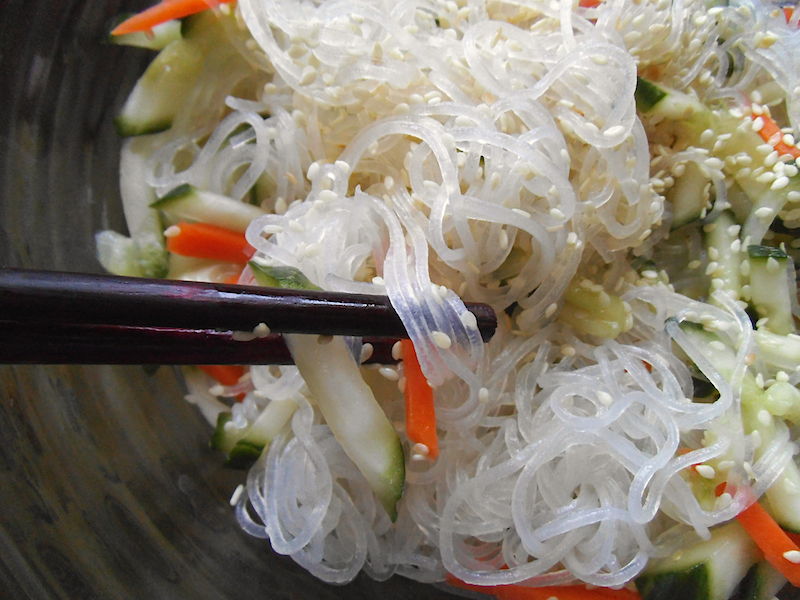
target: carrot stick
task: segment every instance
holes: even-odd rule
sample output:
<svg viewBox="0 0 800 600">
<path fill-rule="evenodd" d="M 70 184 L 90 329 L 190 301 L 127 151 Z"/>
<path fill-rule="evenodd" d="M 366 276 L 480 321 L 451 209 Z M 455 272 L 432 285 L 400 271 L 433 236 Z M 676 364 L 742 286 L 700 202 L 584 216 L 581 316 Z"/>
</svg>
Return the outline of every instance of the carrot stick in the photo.
<svg viewBox="0 0 800 600">
<path fill-rule="evenodd" d="M 244 374 L 245 370 L 243 366 L 235 365 L 199 365 L 198 368 L 219 383 L 225 386 L 231 386 L 236 385 Z"/>
<path fill-rule="evenodd" d="M 170 227 L 165 231 L 167 251 L 184 256 L 245 264 L 255 251 L 247 242 L 243 234 L 206 223 L 189 223 L 181 222 L 177 225 Z"/>
<path fill-rule="evenodd" d="M 755 502 L 736 516 L 737 520 L 764 554 L 765 559 L 791 582 L 794 587 L 800 586 L 800 548 L 758 502 Z M 730 487 L 723 483 L 716 487 L 716 496 L 720 495 Z M 734 495 L 736 490 L 732 488 L 728 492 Z"/>
<path fill-rule="evenodd" d="M 499 600 L 548 600 L 554 597 L 560 600 L 641 600 L 639 594 L 628 589 L 594 588 L 590 589 L 583 585 L 567 586 L 550 586 L 534 588 L 517 585 L 507 585 L 481 586 L 468 584 L 449 574 L 445 580 L 451 585 L 467 590 L 493 595 Z"/>
<path fill-rule="evenodd" d="M 111 35 L 122 35 L 137 32 L 150 31 L 154 27 L 170 20 L 182 18 L 209 9 L 209 3 L 204 0 L 164 0 L 159 4 L 155 5 L 125 20 L 112 30 Z M 235 0 L 216 0 L 220 4 L 229 3 Z"/>
<path fill-rule="evenodd" d="M 225 386 L 231 386 L 236 385 L 244 374 L 245 368 L 239 365 L 198 365 L 198 368 L 210 377 L 219 383 Z M 241 393 L 235 396 L 236 400 L 240 402 L 244 399 L 245 394 Z"/>
<path fill-rule="evenodd" d="M 601 1 L 599 0 L 580 0 L 579 2 L 579 6 L 583 8 L 594 8 L 600 5 Z"/>
<path fill-rule="evenodd" d="M 413 344 L 410 340 L 405 339 L 401 341 L 404 375 L 406 379 L 405 391 L 406 425 L 406 433 L 411 442 L 425 445 L 428 449 L 428 457 L 434 459 L 438 456 L 439 452 L 433 395 L 433 391 L 423 373 L 416 355 Z"/>
<path fill-rule="evenodd" d="M 795 146 L 790 146 L 783 142 L 783 133 L 775 121 L 767 114 L 758 115 L 752 114 L 753 121 L 760 117 L 764 124 L 758 133 L 765 142 L 773 146 L 776 151 L 782 156 L 788 154 L 794 157 L 795 159 L 800 158 L 800 150 Z M 770 141 L 776 134 L 779 136 L 777 144 Z"/>
</svg>

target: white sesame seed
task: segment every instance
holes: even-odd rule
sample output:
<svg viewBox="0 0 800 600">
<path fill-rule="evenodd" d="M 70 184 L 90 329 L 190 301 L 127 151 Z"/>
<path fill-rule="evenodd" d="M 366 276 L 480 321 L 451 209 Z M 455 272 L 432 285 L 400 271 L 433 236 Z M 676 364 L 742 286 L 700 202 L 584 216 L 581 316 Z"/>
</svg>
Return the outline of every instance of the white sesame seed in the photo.
<svg viewBox="0 0 800 600">
<path fill-rule="evenodd" d="M 244 484 L 239 484 L 234 491 L 231 497 L 229 502 L 230 506 L 236 506 L 238 503 L 241 496 L 245 489 Z M 228 5 L 221 5 L 224 6 Z"/>
<path fill-rule="evenodd" d="M 779 190 L 785 188 L 789 183 L 789 178 L 785 176 L 780 176 L 774 181 L 770 187 L 771 190 Z"/>
<path fill-rule="evenodd" d="M 402 359 L 402 345 L 400 341 L 398 341 L 393 344 L 391 351 L 391 355 L 393 359 L 398 361 Z"/>
<path fill-rule="evenodd" d="M 621 125 L 618 125 L 607 128 L 603 133 L 604 137 L 610 138 L 617 137 L 625 132 L 625 128 Z"/>
<path fill-rule="evenodd" d="M 613 402 L 613 398 L 610 394 L 602 390 L 595 393 L 597 397 L 599 402 L 604 406 L 610 406 Z"/>
<path fill-rule="evenodd" d="M 434 342 L 439 348 L 443 349 L 447 349 L 451 347 L 452 341 L 450 337 L 446 334 L 440 331 L 432 331 L 431 335 Z"/>
<path fill-rule="evenodd" d="M 489 397 L 489 391 L 486 387 L 482 387 L 479 389 L 478 396 L 478 400 L 483 404 L 484 404 L 488 403 Z"/>
<path fill-rule="evenodd" d="M 546 308 L 545 313 L 545 317 L 548 318 L 552 316 L 557 310 L 558 309 L 558 305 L 556 303 L 552 303 Z"/>
<path fill-rule="evenodd" d="M 769 183 L 775 180 L 776 177 L 774 172 L 770 171 L 762 173 L 755 178 L 756 181 L 760 183 Z"/>
<path fill-rule="evenodd" d="M 800 564 L 800 551 L 796 550 L 790 550 L 783 553 L 783 558 L 790 562 L 794 564 Z"/>
<path fill-rule="evenodd" d="M 424 456 L 428 456 L 430 451 L 427 445 L 420 443 L 415 443 L 412 448 L 412 452 Z"/>
<path fill-rule="evenodd" d="M 465 327 L 472 330 L 476 330 L 479 328 L 476 316 L 470 311 L 468 310 L 458 316 Z"/>
<path fill-rule="evenodd" d="M 393 368 L 385 366 L 381 366 L 377 371 L 385 378 L 391 381 L 399 381 L 400 376 L 397 370 Z"/>
<path fill-rule="evenodd" d="M 709 465 L 702 464 L 700 465 L 696 465 L 695 468 L 696 472 L 702 477 L 706 479 L 713 479 L 716 475 L 716 471 L 713 467 Z"/>
<path fill-rule="evenodd" d="M 554 219 L 561 220 L 565 219 L 565 215 L 564 214 L 560 209 L 556 208 L 552 208 L 550 211 L 550 216 L 554 218 Z"/>
<path fill-rule="evenodd" d="M 761 207 L 754 212 L 755 216 L 761 219 L 771 219 L 774 215 L 774 210 L 768 207 Z"/>
<path fill-rule="evenodd" d="M 757 413 L 757 418 L 760 423 L 767 426 L 772 424 L 772 416 L 767 410 L 763 409 Z"/>
<path fill-rule="evenodd" d="M 271 332 L 269 327 L 265 323 L 261 322 L 256 326 L 253 330 L 254 335 L 259 338 L 264 338 L 270 335 Z"/>
<path fill-rule="evenodd" d="M 181 233 L 181 229 L 176 225 L 172 225 L 166 229 L 163 233 L 164 237 L 170 238 L 179 236 Z"/>
<path fill-rule="evenodd" d="M 568 344 L 566 344 L 561 346 L 560 350 L 562 354 L 566 357 L 570 357 L 575 356 L 577 352 L 575 348 Z"/>
<path fill-rule="evenodd" d="M 371 282 L 376 285 L 381 286 L 385 286 L 385 282 L 383 278 L 379 276 L 377 276 L 372 278 Z"/>
<path fill-rule="evenodd" d="M 366 361 L 373 356 L 374 349 L 373 345 L 369 343 L 365 343 L 362 345 L 360 357 L 362 363 Z"/>
<path fill-rule="evenodd" d="M 257 336 L 251 331 L 234 331 L 231 336 L 234 341 L 244 342 L 248 342 L 254 340 Z"/>
</svg>

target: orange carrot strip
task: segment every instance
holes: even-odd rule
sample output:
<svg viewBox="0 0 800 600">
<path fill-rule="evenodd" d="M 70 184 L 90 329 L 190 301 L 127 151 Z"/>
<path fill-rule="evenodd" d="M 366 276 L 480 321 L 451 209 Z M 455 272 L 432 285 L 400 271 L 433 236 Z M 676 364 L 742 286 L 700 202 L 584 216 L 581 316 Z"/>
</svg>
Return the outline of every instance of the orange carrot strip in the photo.
<svg viewBox="0 0 800 600">
<path fill-rule="evenodd" d="M 783 133 L 778 125 L 769 115 L 765 114 L 760 115 L 752 114 L 753 121 L 760 117 L 763 121 L 764 125 L 758 133 L 765 142 L 773 146 L 776 151 L 782 156 L 786 154 L 793 156 L 795 159 L 800 158 L 800 150 L 795 146 L 789 146 L 782 141 Z M 776 135 L 780 136 L 777 143 L 771 143 L 770 140 Z"/>
<path fill-rule="evenodd" d="M 583 8 L 594 8 L 600 5 L 601 4 L 600 0 L 580 0 L 579 2 L 579 6 Z"/>
<path fill-rule="evenodd" d="M 797 553 L 791 557 L 800 560 L 800 547 L 778 524 L 758 502 L 755 502 L 735 517 L 763 553 L 766 560 L 789 580 L 795 587 L 800 586 L 800 564 L 790 561 L 785 556 L 787 552 Z M 726 489 L 726 484 L 722 483 L 716 487 L 716 496 L 721 495 Z M 732 495 L 737 491 L 732 487 L 729 491 Z"/>
<path fill-rule="evenodd" d="M 247 242 L 243 234 L 206 223 L 189 223 L 181 222 L 174 228 L 169 228 L 166 233 L 166 245 L 169 252 L 184 256 L 245 264 L 255 251 Z"/>
<path fill-rule="evenodd" d="M 204 0 L 164 0 L 159 4 L 155 5 L 127 19 L 114 28 L 110 34 L 115 35 L 121 35 L 138 32 L 150 31 L 154 27 L 170 20 L 182 18 L 209 9 L 209 4 Z M 217 0 L 219 4 L 229 3 L 235 0 Z"/>
<path fill-rule="evenodd" d="M 210 377 L 219 383 L 225 386 L 232 386 L 237 384 L 245 372 L 245 367 L 237 365 L 199 365 L 198 368 Z M 236 400 L 240 402 L 244 399 L 245 394 L 241 393 L 235 396 Z"/>
<path fill-rule="evenodd" d="M 516 585 L 479 586 L 466 583 L 449 574 L 445 580 L 451 585 L 468 590 L 495 596 L 499 600 L 547 600 L 555 596 L 559 600 L 641 600 L 639 594 L 628 589 L 595 588 L 587 589 L 585 585 L 567 586 L 550 586 L 534 588 Z"/>
<path fill-rule="evenodd" d="M 414 443 L 424 444 L 428 449 L 428 457 L 434 459 L 438 456 L 439 452 L 433 395 L 433 391 L 423 373 L 416 355 L 413 344 L 410 340 L 405 339 L 401 341 L 404 375 L 406 379 L 405 391 L 406 425 L 406 432 L 409 439 Z"/>
<path fill-rule="evenodd" d="M 235 365 L 200 365 L 199 368 L 205 373 L 220 384 L 227 386 L 231 386 L 236 385 L 244 374 L 245 370 L 243 366 Z"/>
</svg>

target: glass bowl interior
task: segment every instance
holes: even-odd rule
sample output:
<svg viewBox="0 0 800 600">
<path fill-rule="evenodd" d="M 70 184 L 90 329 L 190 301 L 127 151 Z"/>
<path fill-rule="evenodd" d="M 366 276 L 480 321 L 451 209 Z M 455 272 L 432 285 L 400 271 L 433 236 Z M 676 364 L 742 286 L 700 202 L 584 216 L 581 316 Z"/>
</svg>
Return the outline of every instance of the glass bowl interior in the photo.
<svg viewBox="0 0 800 600">
<path fill-rule="evenodd" d="M 338 588 L 315 580 L 289 558 L 273 553 L 267 540 L 254 539 L 240 530 L 227 500 L 245 475 L 220 469 L 221 457 L 208 448 L 210 429 L 197 410 L 182 400 L 182 391 L 171 367 L 160 367 L 154 372 L 134 367 L 0 366 L 0 596 L 7 598 L 261 598 L 443 598 L 442 590 L 397 577 L 378 583 L 361 575 L 354 583 Z M 109 21 L 117 14 L 141 9 L 148 1 L 3 0 L 0 11 L 0 266 L 100 273 L 93 243 L 93 233 L 103 229 L 125 231 L 118 191 L 118 140 L 111 121 L 152 55 L 146 51 L 103 44 Z"/>
</svg>

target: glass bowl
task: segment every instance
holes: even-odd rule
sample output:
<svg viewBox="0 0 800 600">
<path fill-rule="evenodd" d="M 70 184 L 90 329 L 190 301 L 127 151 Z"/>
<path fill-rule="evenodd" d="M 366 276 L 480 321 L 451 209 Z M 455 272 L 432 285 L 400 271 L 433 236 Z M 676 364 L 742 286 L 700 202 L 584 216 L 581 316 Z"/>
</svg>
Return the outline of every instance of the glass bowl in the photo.
<svg viewBox="0 0 800 600">
<path fill-rule="evenodd" d="M 154 372 L 134 367 L 1 366 L 0 379 L 0 598 L 137 598 L 158 599 L 287 598 L 443 598 L 442 590 L 397 577 L 378 583 L 362 575 L 346 587 L 334 587 L 314 579 L 289 558 L 274 554 L 267 541 L 254 539 L 240 530 L 228 499 L 245 474 L 221 469 L 222 457 L 207 447 L 211 430 L 195 408 L 182 400 L 183 391 L 171 367 L 160 367 Z M 148 1 L 119 0 L 54 2 L 50 0 L 2 0 L 0 12 L 0 266 L 100 273 L 92 237 L 100 229 L 125 230 L 118 190 L 119 141 L 111 122 L 134 83 L 153 55 L 144 50 L 103 44 L 110 20 L 116 15 L 141 9 Z"/>
</svg>

